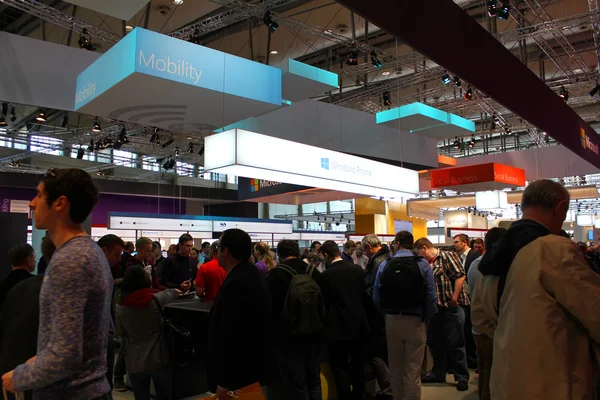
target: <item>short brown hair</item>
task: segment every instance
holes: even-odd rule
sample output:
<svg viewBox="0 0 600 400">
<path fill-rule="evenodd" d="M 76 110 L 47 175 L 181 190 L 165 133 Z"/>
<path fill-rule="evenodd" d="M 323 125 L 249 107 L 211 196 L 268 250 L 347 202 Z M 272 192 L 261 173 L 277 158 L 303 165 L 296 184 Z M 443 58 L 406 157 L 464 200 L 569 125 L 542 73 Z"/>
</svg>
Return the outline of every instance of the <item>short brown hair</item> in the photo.
<svg viewBox="0 0 600 400">
<path fill-rule="evenodd" d="M 352 248 L 352 247 L 356 247 L 356 243 L 353 241 L 352 240 L 348 240 L 345 244 L 344 242 L 344 250 L 348 250 Z"/>
<path fill-rule="evenodd" d="M 469 244 L 469 239 L 468 235 L 464 234 L 458 234 L 454 236 L 454 239 L 458 238 L 458 240 L 462 242 L 467 242 L 465 243 Z"/>
<path fill-rule="evenodd" d="M 435 247 L 429 239 L 425 238 L 421 238 L 415 242 L 414 247 L 415 250 L 420 250 L 424 248 L 431 248 Z"/>
</svg>

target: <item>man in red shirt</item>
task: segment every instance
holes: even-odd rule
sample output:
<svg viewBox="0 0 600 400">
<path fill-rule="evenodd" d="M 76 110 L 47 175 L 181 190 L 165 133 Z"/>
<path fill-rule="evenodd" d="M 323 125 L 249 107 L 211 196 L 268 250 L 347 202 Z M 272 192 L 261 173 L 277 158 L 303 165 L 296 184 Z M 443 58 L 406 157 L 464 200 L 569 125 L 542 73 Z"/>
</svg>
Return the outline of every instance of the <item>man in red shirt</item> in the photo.
<svg viewBox="0 0 600 400">
<path fill-rule="evenodd" d="M 197 276 L 195 282 L 197 296 L 206 301 L 214 302 L 227 274 L 224 268 L 219 265 L 217 258 L 217 254 L 219 246 L 219 241 L 217 240 L 211 245 L 210 250 L 211 261 L 202 264 L 198 270 Z"/>
</svg>

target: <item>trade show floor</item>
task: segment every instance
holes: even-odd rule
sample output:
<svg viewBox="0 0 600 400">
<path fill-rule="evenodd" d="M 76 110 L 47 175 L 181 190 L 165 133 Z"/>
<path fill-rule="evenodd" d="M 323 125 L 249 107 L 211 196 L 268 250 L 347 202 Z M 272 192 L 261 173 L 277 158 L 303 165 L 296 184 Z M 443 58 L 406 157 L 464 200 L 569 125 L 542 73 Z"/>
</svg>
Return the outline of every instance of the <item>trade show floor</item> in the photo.
<svg viewBox="0 0 600 400">
<path fill-rule="evenodd" d="M 455 385 L 452 383 L 440 384 L 429 384 L 422 387 L 422 400 L 478 400 L 477 388 L 478 376 L 471 370 L 471 379 L 469 383 L 469 390 L 466 392 L 458 392 Z M 113 400 L 134 400 L 133 392 L 129 391 L 125 392 L 121 392 L 113 391 Z M 182 400 L 194 400 L 205 397 L 209 394 L 205 395 L 201 395 L 189 397 Z M 448 382 L 453 382 L 453 376 L 448 374 L 447 379 Z"/>
</svg>

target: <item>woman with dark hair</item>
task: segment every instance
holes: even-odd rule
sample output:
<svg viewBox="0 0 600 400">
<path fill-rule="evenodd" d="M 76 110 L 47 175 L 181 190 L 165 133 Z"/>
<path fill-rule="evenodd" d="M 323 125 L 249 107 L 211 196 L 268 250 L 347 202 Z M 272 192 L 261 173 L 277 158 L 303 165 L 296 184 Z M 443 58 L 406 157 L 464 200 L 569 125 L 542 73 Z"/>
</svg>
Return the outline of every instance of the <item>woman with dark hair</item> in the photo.
<svg viewBox="0 0 600 400">
<path fill-rule="evenodd" d="M 116 325 L 118 336 L 124 337 L 127 343 L 127 351 L 125 357 L 127 369 L 136 400 L 150 400 L 150 382 L 153 381 L 157 400 L 171 399 L 171 375 L 167 345 L 164 338 L 162 310 L 169 302 L 177 298 L 181 292 L 176 289 L 170 289 L 160 292 L 152 289 L 150 277 L 142 266 L 135 265 L 130 267 L 126 272 L 121 285 L 122 294 L 121 305 L 117 310 Z"/>
</svg>

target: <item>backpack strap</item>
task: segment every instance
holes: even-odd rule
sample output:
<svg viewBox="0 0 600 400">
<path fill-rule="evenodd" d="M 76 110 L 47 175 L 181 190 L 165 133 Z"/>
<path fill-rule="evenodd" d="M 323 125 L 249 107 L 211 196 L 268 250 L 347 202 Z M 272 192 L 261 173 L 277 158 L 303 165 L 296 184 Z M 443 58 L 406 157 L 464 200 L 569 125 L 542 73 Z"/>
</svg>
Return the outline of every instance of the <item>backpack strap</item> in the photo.
<svg viewBox="0 0 600 400">
<path fill-rule="evenodd" d="M 312 264 L 308 266 L 306 270 L 306 274 L 312 277 L 313 273 L 315 269 L 314 264 L 313 266 Z"/>
<path fill-rule="evenodd" d="M 277 264 L 275 268 L 279 268 L 286 271 L 287 272 L 293 276 L 297 275 L 297 272 L 292 268 L 284 264 Z"/>
</svg>

